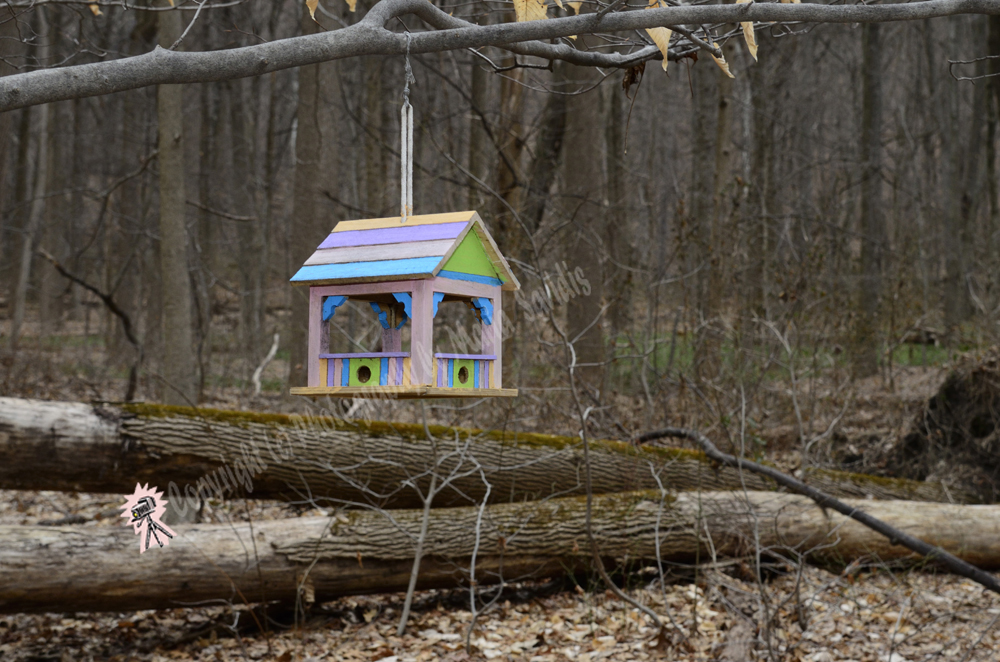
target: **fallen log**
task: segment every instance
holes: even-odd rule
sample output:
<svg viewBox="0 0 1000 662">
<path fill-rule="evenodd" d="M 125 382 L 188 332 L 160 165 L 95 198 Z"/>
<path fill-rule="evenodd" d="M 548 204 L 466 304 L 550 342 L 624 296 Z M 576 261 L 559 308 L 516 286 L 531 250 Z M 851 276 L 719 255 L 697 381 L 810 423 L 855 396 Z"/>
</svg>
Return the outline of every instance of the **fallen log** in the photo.
<svg viewBox="0 0 1000 662">
<path fill-rule="evenodd" d="M 130 526 L 0 526 L 0 612 L 128 610 L 177 607 L 208 600 L 230 600 L 235 603 L 295 599 L 303 585 L 318 602 L 349 594 L 404 591 L 422 521 L 422 510 L 342 511 L 329 516 L 218 525 L 177 525 L 170 546 L 140 554 Z M 831 564 L 860 559 L 911 562 L 921 558 L 855 521 L 818 507 L 806 497 L 772 492 L 681 493 L 670 495 L 645 491 L 595 497 L 592 528 L 603 557 L 620 561 L 655 560 L 658 537 L 660 559 L 677 561 L 752 554 L 756 537 L 764 554 L 787 555 L 789 550 Z M 585 498 L 576 497 L 489 507 L 481 519 L 479 507 L 432 509 L 418 588 L 468 586 L 472 551 L 477 550 L 476 584 L 552 576 L 589 567 L 589 546 L 585 531 Z M 969 506 L 890 501 L 854 500 L 850 504 L 985 569 L 1000 569 L 1000 506 Z"/>
<path fill-rule="evenodd" d="M 420 425 L 135 404 L 99 405 L 0 398 L 0 489 L 22 489 L 130 493 L 137 482 L 148 483 L 168 492 L 168 498 L 245 496 L 294 500 L 313 498 L 397 508 L 419 507 L 421 497 L 406 481 L 424 489 L 432 470 L 442 477 L 454 474 L 451 484 L 435 498 L 434 507 L 466 505 L 481 500 L 487 492 L 483 477 L 491 483 L 490 499 L 497 503 L 583 493 L 583 455 L 579 439 L 528 433 L 487 431 L 430 426 L 433 442 Z M 591 441 L 594 493 L 607 493 L 658 488 L 654 471 L 669 490 L 776 489 L 773 481 L 712 463 L 701 451 L 669 448 L 645 448 L 619 441 Z M 972 502 L 969 496 L 937 484 L 818 470 L 807 473 L 805 481 L 834 496 L 938 502 Z"/>
</svg>

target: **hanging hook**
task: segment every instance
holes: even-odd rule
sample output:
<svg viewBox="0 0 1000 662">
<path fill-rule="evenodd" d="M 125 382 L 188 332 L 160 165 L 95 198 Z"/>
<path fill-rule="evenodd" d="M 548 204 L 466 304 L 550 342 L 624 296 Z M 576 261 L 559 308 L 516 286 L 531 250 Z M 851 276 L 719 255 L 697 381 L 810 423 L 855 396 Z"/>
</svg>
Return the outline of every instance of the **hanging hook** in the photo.
<svg viewBox="0 0 1000 662">
<path fill-rule="evenodd" d="M 404 79 L 403 102 L 401 110 L 401 129 L 400 150 L 401 172 L 401 223 L 405 223 L 413 210 L 412 176 L 413 142 L 413 109 L 409 100 L 409 87 L 411 82 L 416 83 L 413 75 L 409 57 L 411 40 L 411 33 L 407 32 L 406 37 L 405 75 Z"/>
</svg>

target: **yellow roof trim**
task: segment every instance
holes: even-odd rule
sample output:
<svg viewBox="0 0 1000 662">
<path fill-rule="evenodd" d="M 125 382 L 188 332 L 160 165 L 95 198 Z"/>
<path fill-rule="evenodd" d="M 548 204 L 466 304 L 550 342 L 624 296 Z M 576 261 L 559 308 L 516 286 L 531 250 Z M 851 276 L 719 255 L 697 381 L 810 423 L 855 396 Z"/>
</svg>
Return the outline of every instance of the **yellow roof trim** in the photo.
<svg viewBox="0 0 1000 662">
<path fill-rule="evenodd" d="M 331 232 L 338 232 L 377 229 L 461 222 L 467 222 L 477 215 L 475 211 L 463 211 L 447 213 L 408 216 L 406 223 L 401 223 L 401 216 L 392 217 L 344 221 L 339 222 Z"/>
</svg>

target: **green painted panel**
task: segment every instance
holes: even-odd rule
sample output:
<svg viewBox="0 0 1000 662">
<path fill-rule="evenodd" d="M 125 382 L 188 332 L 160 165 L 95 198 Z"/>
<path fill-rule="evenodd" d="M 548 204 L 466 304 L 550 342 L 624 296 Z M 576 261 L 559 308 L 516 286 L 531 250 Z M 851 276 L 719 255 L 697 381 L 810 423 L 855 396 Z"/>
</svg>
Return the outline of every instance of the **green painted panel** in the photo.
<svg viewBox="0 0 1000 662">
<path fill-rule="evenodd" d="M 497 274 L 479 239 L 474 230 L 470 230 L 442 269 L 445 270 L 503 279 L 503 275 Z"/>
<path fill-rule="evenodd" d="M 453 363 L 452 387 L 457 388 L 470 389 L 474 387 L 474 360 L 468 359 L 455 359 Z M 461 379 L 463 367 L 466 370 L 465 375 L 465 382 L 463 383 Z"/>
<path fill-rule="evenodd" d="M 351 358 L 350 363 L 349 386 L 378 386 L 380 382 L 380 374 L 381 360 L 377 358 Z M 364 381 L 360 380 L 359 373 L 364 376 L 366 368 L 368 380 Z"/>
</svg>

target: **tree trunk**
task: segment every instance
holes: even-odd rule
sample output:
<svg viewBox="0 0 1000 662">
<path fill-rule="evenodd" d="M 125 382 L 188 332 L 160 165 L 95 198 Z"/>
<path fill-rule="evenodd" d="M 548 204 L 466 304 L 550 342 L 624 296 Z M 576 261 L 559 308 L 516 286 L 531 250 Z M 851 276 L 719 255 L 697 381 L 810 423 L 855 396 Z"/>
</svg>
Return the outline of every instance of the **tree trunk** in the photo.
<svg viewBox="0 0 1000 662">
<path fill-rule="evenodd" d="M 177 525 L 168 550 L 155 549 L 139 557 L 131 526 L 2 526 L 0 535 L 0 612 L 87 611 L 165 608 L 207 600 L 293 600 L 302 584 L 310 584 L 319 602 L 347 594 L 394 592 L 405 588 L 424 514 L 422 510 L 395 511 L 391 522 L 378 511 L 354 511 L 334 516 L 213 525 Z M 690 561 L 698 555 L 740 556 L 755 553 L 755 535 L 763 552 L 794 549 L 818 561 L 837 564 L 859 558 L 912 562 L 919 558 L 855 521 L 822 509 L 803 496 L 763 492 L 682 494 L 667 497 L 656 491 L 596 497 L 593 507 L 593 529 L 602 556 L 630 562 L 655 559 L 657 537 L 663 561 Z M 530 575 L 535 579 L 587 568 L 589 551 L 585 529 L 585 504 L 580 498 L 492 506 L 482 519 L 478 507 L 431 510 L 418 589 L 464 585 L 479 530 L 476 577 L 484 583 Z M 917 504 L 904 501 L 875 502 L 859 500 L 852 505 L 985 569 L 1000 568 L 1000 558 L 995 543 L 1000 535 L 1000 507 Z"/>
<path fill-rule="evenodd" d="M 338 143 L 336 137 L 343 129 L 336 116 L 340 83 L 338 79 L 338 64 L 327 63 L 300 67 L 298 78 L 297 130 L 295 138 L 295 161 L 293 209 L 290 219 L 289 266 L 292 272 L 307 259 L 322 239 L 332 229 L 332 225 L 322 213 L 323 190 L 338 186 Z M 308 344 L 308 287 L 293 287 L 291 291 L 291 308 L 290 327 L 283 337 L 287 337 L 291 353 L 289 380 L 290 386 L 301 386 L 307 384 L 306 351 Z M 316 34 L 320 28 L 310 17 L 307 8 L 302 6 L 302 34 Z"/>
<path fill-rule="evenodd" d="M 301 499 L 306 492 L 321 500 L 371 503 L 390 508 L 420 507 L 418 492 L 400 486 L 413 475 L 430 475 L 436 454 L 421 425 L 355 421 L 135 404 L 118 407 L 0 398 L 0 488 L 130 493 L 138 481 L 158 486 L 170 496 L 244 496 L 243 486 L 251 486 L 253 498 Z M 536 434 L 491 432 L 431 426 L 438 447 L 469 444 L 464 456 L 444 460 L 436 471 L 441 477 L 468 471 L 480 463 L 492 485 L 491 501 L 500 502 L 543 498 L 558 494 L 582 494 L 582 449 L 578 438 Z M 710 464 L 702 453 L 688 450 L 647 447 L 607 440 L 592 442 L 593 487 L 595 494 L 657 488 L 652 470 L 673 491 L 742 489 L 769 490 L 773 486 L 763 478 Z M 969 503 L 973 497 L 937 484 L 812 469 L 806 482 L 835 496 Z M 484 498 L 486 488 L 477 471 L 453 481 L 435 497 L 435 506 L 463 505 Z M 427 480 L 417 485 L 425 493 Z"/>
<path fill-rule="evenodd" d="M 944 315 L 945 330 L 952 346 L 960 340 L 960 327 L 969 317 L 971 310 L 967 283 L 965 282 L 968 237 L 968 230 L 962 210 L 963 182 L 963 161 L 974 157 L 962 149 L 959 88 L 954 81 L 948 80 L 940 92 L 943 98 L 940 119 L 942 128 L 941 154 L 944 217 L 942 228 L 945 250 Z M 950 18 L 947 22 L 949 43 L 958 46 L 960 21 Z"/>
<path fill-rule="evenodd" d="M 160 266 L 161 274 L 163 349 L 161 367 L 163 382 L 160 386 L 164 401 L 169 404 L 194 405 L 197 399 L 196 372 L 196 352 L 193 344 L 192 321 L 192 291 L 188 264 L 187 247 L 183 117 L 183 87 L 179 85 L 160 85 L 157 92 L 157 109 L 160 181 Z M 158 14 L 159 45 L 169 49 L 182 33 L 180 11 L 163 11 Z"/>
<path fill-rule="evenodd" d="M 854 374 L 858 377 L 869 377 L 877 372 L 880 351 L 878 329 L 878 310 L 881 286 L 882 254 L 886 236 L 882 192 L 881 157 L 882 95 L 882 76 L 880 28 L 877 24 L 866 24 L 862 29 L 862 104 L 860 156 L 861 164 L 861 277 L 859 285 L 859 309 L 854 332 L 852 360 Z"/>
<path fill-rule="evenodd" d="M 44 198 L 47 187 L 47 166 L 50 113 L 52 112 L 52 104 L 44 104 L 37 109 L 34 123 L 37 127 L 36 157 L 34 164 L 35 173 L 31 187 L 31 200 L 26 218 L 21 240 L 21 252 L 17 277 L 13 298 L 10 345 L 15 350 L 19 341 L 27 311 L 28 291 L 31 278 L 34 253 L 36 247 L 44 209 Z M 41 39 L 35 50 L 38 61 L 48 61 L 51 47 L 47 39 Z M 47 13 L 43 11 L 36 14 L 37 34 L 47 34 L 48 29 Z M 27 141 L 30 137 L 30 126 L 21 136 Z M 23 163 L 26 168 L 29 161 L 26 158 Z M 25 200 L 29 189 L 25 187 Z M 26 154 L 28 148 L 25 141 Z"/>
<path fill-rule="evenodd" d="M 990 95 L 987 101 L 988 115 L 987 144 L 987 188 L 989 197 L 990 223 L 988 230 L 990 238 L 988 245 L 994 258 L 1000 253 L 1000 185 L 998 185 L 996 163 L 998 133 L 997 127 L 1000 122 L 1000 57 L 989 60 L 988 69 L 991 76 L 988 80 Z M 1000 55 L 1000 15 L 989 17 L 988 38 L 987 48 L 989 54 Z M 995 261 L 987 266 L 996 270 L 998 265 Z"/>
<path fill-rule="evenodd" d="M 583 288 L 579 297 L 556 291 L 560 300 L 567 301 L 567 332 L 570 340 L 576 339 L 574 349 L 576 384 L 588 403 L 600 398 L 605 388 L 606 375 L 604 333 L 604 280 L 601 244 L 604 236 L 606 179 L 604 173 L 605 150 L 602 112 L 599 89 L 591 89 L 569 96 L 566 102 L 565 140 L 562 151 L 562 167 L 563 219 L 572 224 L 565 251 L 569 271 L 581 270 L 585 281 L 589 284 L 590 293 Z M 585 89 L 592 88 L 597 81 L 593 72 L 578 69 L 574 85 Z"/>
<path fill-rule="evenodd" d="M 488 109 L 493 97 L 492 75 L 486 68 L 485 64 L 479 57 L 473 56 L 471 63 L 471 103 L 473 107 L 470 114 L 469 137 L 469 172 L 485 184 L 490 185 L 491 164 L 494 160 L 494 147 L 491 143 L 485 123 Z M 485 214 L 488 197 L 486 193 L 476 182 L 470 182 L 468 189 L 468 209 L 479 210 Z"/>
</svg>

